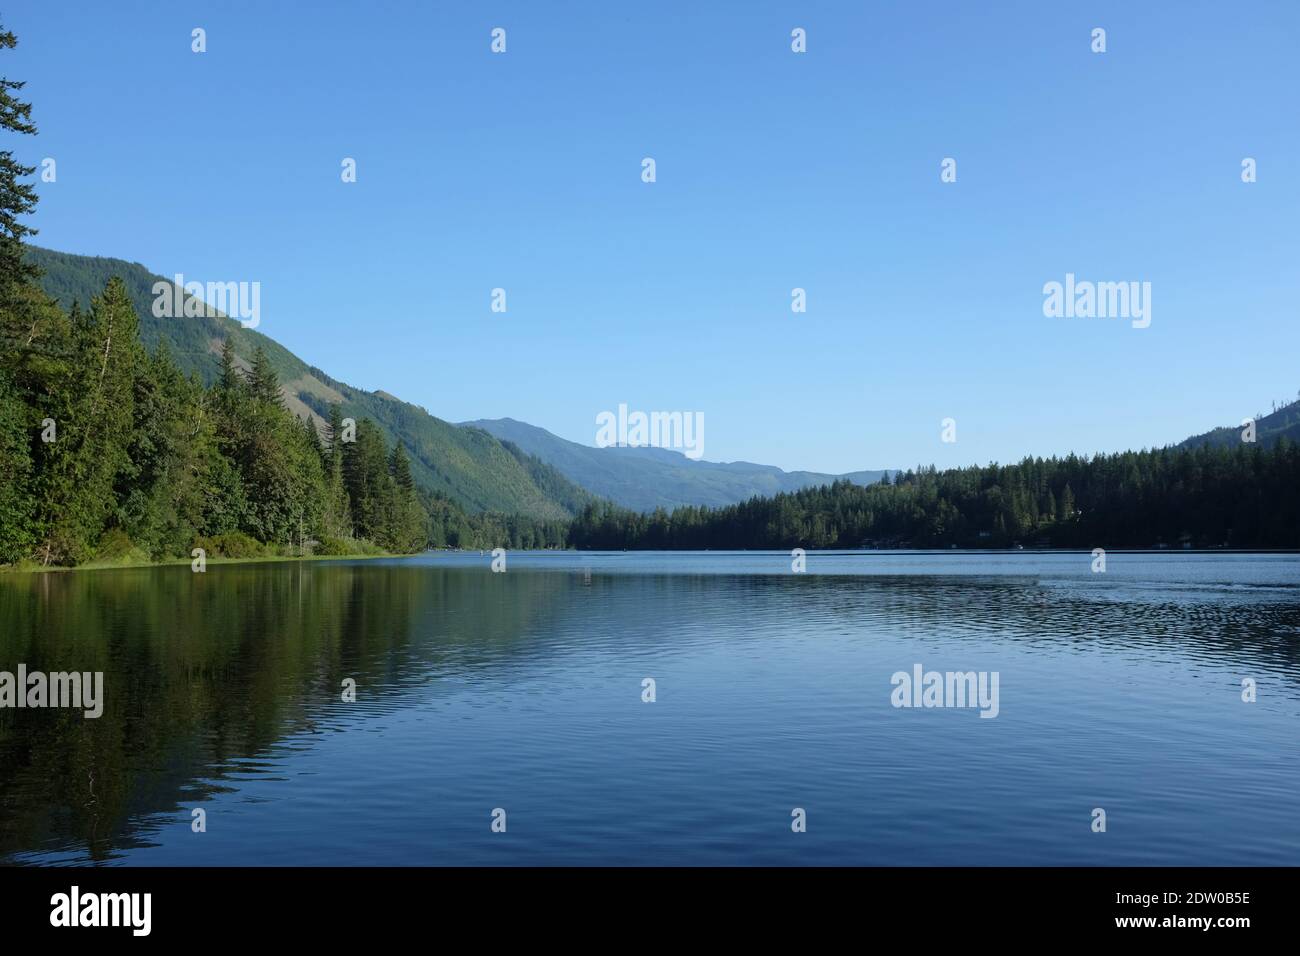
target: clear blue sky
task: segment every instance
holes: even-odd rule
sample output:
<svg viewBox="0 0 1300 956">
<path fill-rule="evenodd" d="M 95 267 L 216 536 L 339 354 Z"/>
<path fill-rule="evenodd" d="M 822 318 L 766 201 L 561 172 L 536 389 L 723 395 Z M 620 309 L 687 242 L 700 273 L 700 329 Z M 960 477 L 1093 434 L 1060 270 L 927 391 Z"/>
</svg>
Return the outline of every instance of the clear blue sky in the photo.
<svg viewBox="0 0 1300 956">
<path fill-rule="evenodd" d="M 19 2 L 0 7 L 21 45 L 2 64 L 9 77 L 27 80 L 40 137 L 8 141 L 28 163 L 55 157 L 59 181 L 40 185 L 40 245 L 135 260 L 166 276 L 262 283 L 262 330 L 345 382 L 390 391 L 450 421 L 510 415 L 592 445 L 597 412 L 618 408 L 704 412 L 706 457 L 821 470 L 955 464 L 1164 444 L 1256 412 L 1300 389 L 1300 113 L 1300 4 L 1151 2 L 535 3 Z M 1043 317 L 1042 285 L 1070 271 L 1085 279 L 1151 281 L 1153 324 Z M 491 288 L 507 289 L 509 313 L 489 312 Z M 807 289 L 808 314 L 790 313 L 790 289 Z M 489 53 L 489 31 L 507 29 L 508 53 Z M 357 158 L 358 183 L 340 182 L 342 157 Z M 940 183 L 940 160 L 957 158 L 958 182 Z M 1239 181 L 1244 156 L 1258 159 L 1258 183 Z M 809 52 L 790 52 L 793 27 L 807 28 Z M 940 421 L 957 419 L 958 443 L 940 443 Z M 1107 53 L 1090 52 L 1092 27 L 1107 29 Z M 209 51 L 192 54 L 190 30 L 205 27 Z M 657 159 L 658 182 L 641 183 L 642 157 Z"/>
</svg>

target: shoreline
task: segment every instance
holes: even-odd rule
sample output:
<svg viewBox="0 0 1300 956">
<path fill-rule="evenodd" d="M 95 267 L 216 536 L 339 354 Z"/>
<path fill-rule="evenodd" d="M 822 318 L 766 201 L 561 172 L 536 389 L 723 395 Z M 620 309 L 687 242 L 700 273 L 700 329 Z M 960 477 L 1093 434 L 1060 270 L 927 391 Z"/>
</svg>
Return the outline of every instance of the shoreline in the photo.
<svg viewBox="0 0 1300 956">
<path fill-rule="evenodd" d="M 843 556 L 938 555 L 944 556 L 1090 554 L 1088 549 L 1010 549 L 996 548 L 936 549 L 900 549 L 805 549 L 807 554 L 831 554 Z M 418 557 L 422 555 L 467 554 L 479 549 L 447 549 L 443 548 L 405 554 L 385 553 L 322 555 L 281 555 L 231 558 L 218 556 L 205 559 L 208 565 L 229 565 L 267 563 L 346 561 Z M 176 558 L 161 561 L 95 562 L 72 566 L 0 565 L 0 575 L 78 572 L 183 566 L 193 563 L 191 558 Z M 545 548 L 541 549 L 506 549 L 510 554 L 678 554 L 682 555 L 757 554 L 786 555 L 786 549 L 625 549 L 612 551 L 599 549 Z M 1106 554 L 1178 555 L 1299 555 L 1300 549 L 1277 548 L 1208 549 L 1106 548 Z"/>
<path fill-rule="evenodd" d="M 0 566 L 0 576 L 7 574 L 32 574 L 89 571 L 122 570 L 145 568 L 183 566 L 192 564 L 193 558 L 177 558 L 159 561 L 95 562 L 70 566 L 44 566 L 27 564 Z M 240 564 L 372 559 L 410 557 L 414 555 L 384 553 L 380 554 L 306 555 L 297 556 L 275 555 L 239 558 L 209 557 L 205 559 L 207 565 L 229 565 Z"/>
</svg>

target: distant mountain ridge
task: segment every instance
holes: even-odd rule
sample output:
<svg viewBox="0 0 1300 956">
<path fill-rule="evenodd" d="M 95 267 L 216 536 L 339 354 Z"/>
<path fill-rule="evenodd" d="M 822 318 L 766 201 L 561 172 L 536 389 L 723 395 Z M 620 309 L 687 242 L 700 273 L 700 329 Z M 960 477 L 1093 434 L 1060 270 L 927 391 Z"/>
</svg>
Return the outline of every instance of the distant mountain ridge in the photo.
<svg viewBox="0 0 1300 956">
<path fill-rule="evenodd" d="M 743 462 L 722 463 L 691 459 L 677 451 L 653 447 L 592 447 L 562 439 L 545 429 L 509 418 L 460 422 L 462 428 L 483 430 L 554 467 L 569 480 L 600 497 L 637 511 L 649 511 L 661 507 L 668 510 L 682 505 L 722 506 L 846 479 L 861 485 L 877 483 L 888 471 L 859 471 L 839 476 L 805 471 L 787 472 L 775 466 Z"/>
<path fill-rule="evenodd" d="M 385 392 L 357 389 L 308 364 L 272 338 L 225 317 L 159 318 L 153 315 L 153 284 L 172 280 L 154 274 L 141 264 L 113 258 L 82 256 L 29 246 L 28 259 L 42 269 L 41 287 L 67 310 L 75 300 L 85 310 L 114 275 L 123 278 L 139 317 L 141 339 L 149 350 L 165 339 L 178 365 L 210 384 L 218 375 L 221 343 L 230 335 L 238 358 L 246 367 L 260 344 L 279 376 L 286 406 L 301 417 L 312 414 L 318 422 L 328 420 L 330 403 L 340 402 L 344 416 L 374 420 L 389 444 L 399 439 L 410 454 L 413 479 L 427 491 L 444 494 L 471 513 L 496 512 L 559 520 L 572 516 L 590 501 L 590 495 L 544 463 L 506 445 L 485 431 L 457 427 Z"/>
<path fill-rule="evenodd" d="M 1280 406 L 1268 414 L 1254 417 L 1255 440 L 1262 447 L 1271 447 L 1284 437 L 1300 444 L 1300 399 Z M 1206 445 L 1214 447 L 1227 447 L 1242 443 L 1243 425 L 1219 427 L 1180 442 L 1178 447 L 1196 447 Z"/>
</svg>

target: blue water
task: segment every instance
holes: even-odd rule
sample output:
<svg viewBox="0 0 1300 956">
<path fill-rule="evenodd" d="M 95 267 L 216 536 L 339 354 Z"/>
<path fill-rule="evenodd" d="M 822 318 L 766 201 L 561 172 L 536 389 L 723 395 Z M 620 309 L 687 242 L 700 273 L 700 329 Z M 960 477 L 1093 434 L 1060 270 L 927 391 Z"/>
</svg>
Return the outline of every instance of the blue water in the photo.
<svg viewBox="0 0 1300 956">
<path fill-rule="evenodd" d="M 1108 554 L 1105 574 L 1092 572 L 1092 555 L 1076 553 L 810 553 L 800 575 L 786 553 L 511 553 L 501 574 L 478 552 L 390 560 L 212 566 L 201 576 L 183 567 L 0 578 L 0 668 L 104 669 L 109 703 L 99 721 L 53 711 L 0 711 L 0 860 L 29 863 L 230 864 L 1159 864 L 1298 865 L 1300 852 L 1300 555 Z M 998 717 L 971 707 L 894 708 L 890 676 L 920 663 L 924 670 L 998 672 Z M 343 679 L 356 680 L 357 701 L 340 700 Z M 506 832 L 491 832 L 493 809 L 506 810 Z M 1106 811 L 1106 833 L 1092 832 L 1094 807 Z M 793 809 L 806 811 L 806 832 L 791 831 Z M 206 811 L 206 832 L 191 831 L 194 808 Z M 1255 680 L 1257 700 L 1243 702 L 1242 678 Z M 644 679 L 655 680 L 655 702 L 642 701 Z"/>
</svg>

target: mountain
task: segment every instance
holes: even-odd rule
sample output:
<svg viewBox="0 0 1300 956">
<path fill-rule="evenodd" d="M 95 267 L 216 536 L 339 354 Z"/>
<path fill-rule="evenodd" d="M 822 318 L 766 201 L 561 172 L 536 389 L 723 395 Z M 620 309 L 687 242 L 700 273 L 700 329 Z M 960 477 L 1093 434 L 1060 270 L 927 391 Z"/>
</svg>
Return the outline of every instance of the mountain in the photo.
<svg viewBox="0 0 1300 956">
<path fill-rule="evenodd" d="M 1261 447 L 1271 447 L 1284 437 L 1300 444 L 1300 399 L 1282 405 L 1267 415 L 1255 415 L 1256 441 Z M 1186 439 L 1177 447 L 1195 447 L 1207 445 L 1213 447 L 1231 447 L 1242 443 L 1243 425 L 1218 427 L 1208 432 Z"/>
<path fill-rule="evenodd" d="M 91 298 L 102 293 L 110 276 L 123 278 L 140 319 L 140 335 L 150 350 L 165 339 L 178 365 L 187 372 L 196 372 L 207 385 L 217 379 L 222 341 L 230 335 L 238 358 L 247 368 L 258 345 L 262 346 L 279 377 L 286 406 L 302 418 L 311 413 L 319 424 L 328 420 L 330 403 L 341 402 L 343 416 L 375 421 L 388 443 L 400 440 L 410 454 L 413 479 L 426 491 L 443 494 L 471 513 L 496 512 L 562 520 L 578 512 L 592 497 L 542 461 L 504 443 L 483 430 L 458 427 L 428 414 L 425 410 L 382 391 L 370 392 L 347 384 L 310 365 L 272 339 L 223 315 L 162 319 L 153 315 L 154 283 L 171 281 L 152 273 L 141 264 L 110 258 L 83 256 L 30 247 L 27 257 L 44 271 L 40 284 L 66 311 L 74 301 L 88 309 Z"/>
<path fill-rule="evenodd" d="M 786 472 L 778 467 L 744 462 L 720 463 L 691 459 L 677 451 L 651 447 L 592 447 L 565 440 L 539 427 L 508 418 L 460 423 L 462 428 L 484 431 L 551 465 L 571 481 L 598 496 L 639 512 L 688 505 L 724 506 L 745 501 L 755 496 L 767 496 L 827 484 L 842 478 L 863 485 L 878 482 L 887 471 L 861 471 L 839 476 L 804 471 Z"/>
</svg>

